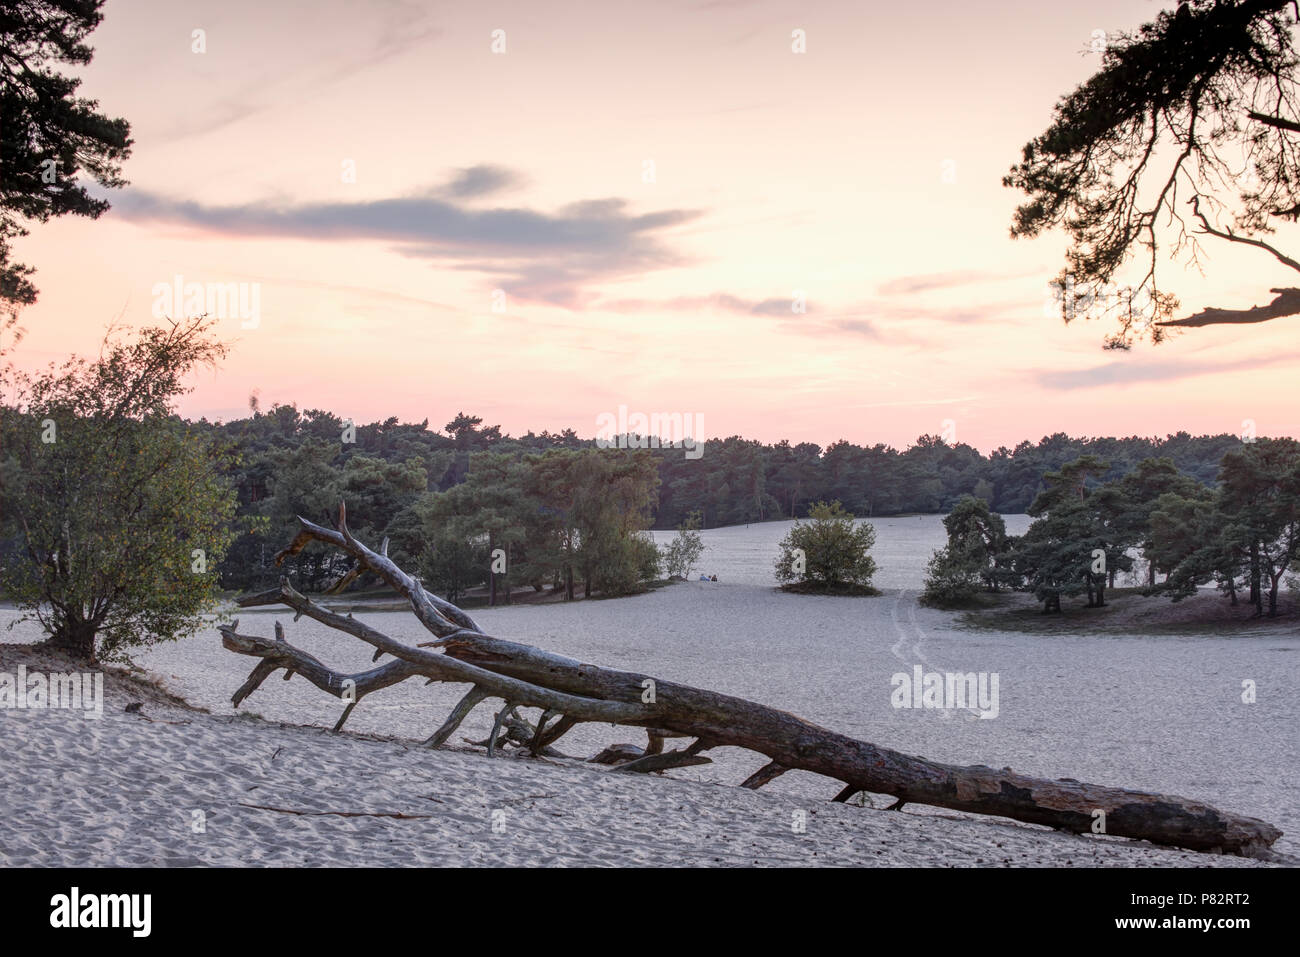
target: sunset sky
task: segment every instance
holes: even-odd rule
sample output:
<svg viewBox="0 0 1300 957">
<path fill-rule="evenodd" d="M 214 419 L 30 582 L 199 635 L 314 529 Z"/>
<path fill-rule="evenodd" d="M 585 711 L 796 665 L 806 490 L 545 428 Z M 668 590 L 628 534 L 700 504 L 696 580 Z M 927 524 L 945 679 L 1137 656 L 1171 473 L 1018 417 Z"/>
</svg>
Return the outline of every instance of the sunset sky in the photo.
<svg viewBox="0 0 1300 957">
<path fill-rule="evenodd" d="M 1263 435 L 1298 435 L 1296 317 L 1248 327 L 1209 327 L 1120 354 L 1101 350 L 1106 323 L 1063 324 L 1051 307 L 1048 283 L 1061 266 L 1062 236 L 1015 242 L 1007 234 L 1018 195 L 1000 184 L 1024 143 L 1047 127 L 1054 102 L 1098 68 L 1093 31 L 1136 28 L 1162 6 L 1148 0 L 946 2 L 912 5 L 855 2 L 495 3 L 109 0 L 82 92 L 132 124 L 135 148 L 123 171 L 131 183 L 101 220 L 53 220 L 14 245 L 17 259 L 35 266 L 40 302 L 23 312 L 19 364 L 31 366 L 94 350 L 108 323 L 148 324 L 157 283 L 260 283 L 260 321 L 251 329 L 230 316 L 219 327 L 235 348 L 219 372 L 200 376 L 182 411 L 223 420 L 247 414 L 248 397 L 330 410 L 361 422 L 394 416 L 439 427 L 463 409 L 513 432 L 571 429 L 590 437 L 602 411 L 676 411 L 702 416 L 706 435 L 906 445 L 955 421 L 957 438 L 985 450 L 1061 430 L 1078 435 L 1237 432 L 1251 418 Z M 1209 245 L 1204 277 L 1180 261 L 1165 267 L 1187 315 L 1206 306 L 1244 307 L 1268 301 L 1270 286 L 1294 284 L 1293 274 L 1259 252 Z M 1275 237 L 1283 249 L 1300 249 L 1300 226 Z M 807 53 L 791 52 L 794 29 L 806 31 Z M 194 29 L 203 29 L 207 52 L 192 52 Z M 796 290 L 806 295 L 807 313 L 791 312 Z M 505 53 L 493 53 L 493 30 L 504 31 Z"/>
</svg>

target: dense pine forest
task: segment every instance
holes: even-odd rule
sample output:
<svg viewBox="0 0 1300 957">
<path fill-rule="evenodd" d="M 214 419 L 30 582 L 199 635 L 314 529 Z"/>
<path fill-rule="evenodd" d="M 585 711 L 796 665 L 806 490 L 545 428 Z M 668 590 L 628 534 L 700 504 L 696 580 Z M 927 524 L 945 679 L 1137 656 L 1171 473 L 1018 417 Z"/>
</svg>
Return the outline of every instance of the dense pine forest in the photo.
<svg viewBox="0 0 1300 957">
<path fill-rule="evenodd" d="M 275 574 L 268 565 L 299 514 L 327 522 L 345 498 L 353 527 L 374 539 L 390 537 L 395 553 L 415 560 L 432 528 L 472 525 L 476 534 L 491 534 L 495 524 L 507 538 L 575 481 L 592 481 L 594 457 L 576 455 L 597 445 L 571 430 L 510 436 L 476 416 L 459 413 L 439 431 L 424 423 L 401 423 L 396 419 L 356 425 L 329 412 L 279 405 L 227 423 L 196 423 L 230 447 L 230 477 L 238 489 L 239 512 L 251 522 L 234 544 L 220 569 L 225 587 L 250 587 Z M 838 441 L 823 449 L 812 442 L 766 444 L 737 436 L 709 440 L 689 458 L 681 448 L 645 448 L 635 459 L 652 462 L 659 482 L 642 473 L 619 506 L 639 528 L 673 529 L 695 515 L 703 528 L 805 517 L 814 502 L 836 500 L 858 517 L 911 513 L 946 513 L 965 494 L 984 500 L 995 513 L 1024 513 L 1044 487 L 1044 475 L 1088 454 L 1110 464 L 1100 483 L 1121 477 L 1146 458 L 1169 457 L 1180 471 L 1206 485 L 1214 484 L 1222 456 L 1243 444 L 1235 435 L 1193 436 L 1182 432 L 1163 438 L 1074 438 L 1060 433 L 985 454 L 966 444 L 947 444 L 935 435 L 923 435 L 907 449 Z M 524 504 L 523 484 L 511 493 L 510 465 L 547 452 L 556 465 L 572 452 L 575 465 L 567 478 L 555 467 L 534 508 Z M 306 584 L 331 572 L 300 568 Z M 511 502 L 530 514 L 508 515 Z M 459 501 L 442 494 L 460 487 Z"/>
</svg>

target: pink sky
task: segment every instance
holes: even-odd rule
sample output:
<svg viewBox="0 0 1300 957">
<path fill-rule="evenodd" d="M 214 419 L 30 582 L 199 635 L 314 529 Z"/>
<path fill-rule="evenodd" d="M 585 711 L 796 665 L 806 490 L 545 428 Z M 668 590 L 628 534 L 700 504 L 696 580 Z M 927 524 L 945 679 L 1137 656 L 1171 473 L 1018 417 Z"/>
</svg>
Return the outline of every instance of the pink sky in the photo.
<svg viewBox="0 0 1300 957">
<path fill-rule="evenodd" d="M 903 445 L 954 422 L 957 439 L 985 449 L 1061 431 L 1084 435 L 1237 432 L 1248 418 L 1266 435 L 1297 435 L 1295 320 L 1194 331 L 1126 354 L 1102 352 L 1103 323 L 1063 325 L 1048 309 L 1048 283 L 1061 266 L 1062 237 L 1012 242 L 1007 233 L 1018 195 L 999 184 L 1025 142 L 1047 126 L 1054 102 L 1098 67 L 1092 31 L 1137 27 L 1160 8 L 1147 0 L 922 4 L 750 2 L 596 3 L 248 2 L 174 3 L 110 0 L 82 92 L 132 124 L 136 147 L 124 170 L 131 183 L 101 220 L 53 220 L 16 244 L 18 260 L 37 266 L 40 303 L 24 312 L 23 366 L 93 351 L 110 320 L 148 324 L 158 283 L 259 283 L 260 317 L 255 329 L 230 316 L 219 327 L 235 348 L 218 374 L 200 376 L 182 411 L 217 419 L 246 415 L 248 394 L 366 421 L 393 416 L 440 426 L 465 409 L 513 433 L 567 428 L 594 436 L 597 416 L 619 408 L 700 414 L 707 435 Z M 1210 246 L 1204 276 L 1178 261 L 1165 269 L 1188 314 L 1208 305 L 1245 307 L 1269 300 L 1268 287 L 1292 283 L 1287 270 L 1254 251 Z M 791 53 L 792 30 L 806 31 L 807 53 Z M 191 52 L 193 30 L 205 30 L 206 53 Z M 806 314 L 790 311 L 795 290 L 806 296 Z M 492 52 L 493 30 L 504 30 L 505 53 Z"/>
</svg>

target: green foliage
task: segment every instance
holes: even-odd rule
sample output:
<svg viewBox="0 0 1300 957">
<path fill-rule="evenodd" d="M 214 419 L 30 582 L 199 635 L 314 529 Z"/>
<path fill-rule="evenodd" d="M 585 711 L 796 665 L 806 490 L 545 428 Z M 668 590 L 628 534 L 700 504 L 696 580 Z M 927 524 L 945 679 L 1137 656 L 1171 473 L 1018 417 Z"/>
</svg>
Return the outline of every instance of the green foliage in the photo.
<svg viewBox="0 0 1300 957">
<path fill-rule="evenodd" d="M 585 596 L 632 593 L 658 574 L 658 554 L 651 540 L 640 534 L 648 525 L 657 479 L 653 459 L 642 451 L 553 449 L 539 455 L 516 457 L 504 453 L 472 453 L 465 481 L 443 492 L 426 494 L 415 506 L 427 540 L 434 543 L 422 567 L 437 588 L 462 590 L 486 579 L 494 594 L 508 601 L 516 586 L 563 588 L 566 598 L 576 597 L 575 584 L 582 583 Z M 494 553 L 503 559 L 504 570 L 492 571 Z M 480 572 L 472 570 L 470 561 L 483 561 Z"/>
<path fill-rule="evenodd" d="M 628 595 L 644 590 L 645 583 L 658 579 L 660 568 L 660 557 L 652 539 L 643 532 L 614 536 L 609 544 L 602 546 L 602 560 L 588 570 L 593 591 L 603 596 L 613 596 Z"/>
<path fill-rule="evenodd" d="M 1098 490 L 1094 482 L 1109 470 L 1109 464 L 1094 456 L 1084 456 L 1043 477 L 1045 487 L 1028 510 L 1035 519 L 1024 536 L 1016 542 L 1011 561 L 1016 573 L 1043 604 L 1045 611 L 1061 611 L 1061 598 L 1086 592 L 1090 608 L 1105 605 L 1105 591 L 1110 575 L 1133 567 L 1122 535 L 1113 527 L 1114 499 L 1112 490 Z"/>
<path fill-rule="evenodd" d="M 1237 452 L 1225 456 L 1220 475 L 1219 510 L 1225 520 L 1221 538 L 1226 554 L 1250 587 L 1250 599 L 1256 606 L 1257 614 L 1276 614 L 1279 586 L 1287 571 L 1300 564 L 1300 444 L 1291 439 L 1264 439 L 1245 446 Z"/>
<path fill-rule="evenodd" d="M 487 577 L 489 567 L 488 550 L 485 544 L 478 543 L 448 532 L 441 532 L 428 539 L 425 550 L 421 555 L 418 568 L 425 587 L 442 593 L 448 601 L 455 602 L 467 591 L 484 583 Z"/>
<path fill-rule="evenodd" d="M 1221 535 L 1226 525 L 1218 509 L 1217 493 L 1205 487 L 1185 494 L 1168 493 L 1160 495 L 1150 513 L 1150 541 L 1146 556 L 1153 566 L 1169 570 L 1163 582 L 1150 584 L 1149 592 L 1166 595 L 1176 602 L 1196 594 L 1198 587 L 1217 576 L 1230 592 L 1236 571 Z"/>
<path fill-rule="evenodd" d="M 775 564 L 776 576 L 780 582 L 805 585 L 827 591 L 853 586 L 869 590 L 877 566 L 868 553 L 876 541 L 874 528 L 868 523 L 856 524 L 852 514 L 846 511 L 838 500 L 830 503 L 818 502 L 811 507 L 811 521 L 795 523 L 780 545 L 780 554 Z"/>
<path fill-rule="evenodd" d="M 467 588 L 485 581 L 508 601 L 514 585 L 540 582 L 546 570 L 536 562 L 548 529 L 539 501 L 527 490 L 528 470 L 524 462 L 506 455 L 487 452 L 472 453 L 466 480 L 444 492 L 425 495 L 414 507 L 421 517 L 427 540 L 458 569 L 454 576 L 442 571 L 443 587 Z M 503 560 L 494 564 L 505 569 L 494 573 L 491 568 L 497 555 Z M 476 572 L 468 564 L 471 556 L 480 563 Z"/>
<path fill-rule="evenodd" d="M 236 497 L 218 471 L 232 453 L 210 433 L 195 428 L 171 415 L 171 402 L 186 391 L 180 380 L 196 366 L 218 360 L 225 348 L 208 337 L 208 323 L 196 320 L 170 329 L 147 329 L 134 342 L 106 341 L 99 361 L 70 360 L 64 367 L 34 376 L 18 376 L 16 402 L 4 406 L 0 424 L 0 508 L 6 531 L 21 544 L 0 566 L 0 588 L 30 616 L 39 621 L 57 646 L 83 658 L 122 659 L 128 650 L 194 633 L 217 596 L 218 564 L 231 540 Z"/>
<path fill-rule="evenodd" d="M 987 590 L 994 591 L 1007 582 L 1008 573 L 1004 563 L 1010 544 L 1004 521 L 1000 515 L 991 511 L 985 500 L 969 495 L 959 498 L 943 521 L 948 537 L 947 549 L 956 560 L 972 569 L 978 579 Z"/>
<path fill-rule="evenodd" d="M 661 555 L 652 538 L 645 530 L 630 535 L 631 548 L 636 576 L 632 588 L 639 589 L 643 583 L 657 580 L 663 571 Z"/>
<path fill-rule="evenodd" d="M 948 535 L 947 545 L 935 553 L 929 564 L 925 587 L 920 597 L 923 604 L 941 607 L 970 604 L 982 588 L 993 592 L 1013 578 L 1007 557 L 1010 544 L 1002 517 L 990 511 L 985 499 L 969 495 L 958 500 L 944 522 Z"/>
<path fill-rule="evenodd" d="M 941 608 L 959 607 L 972 604 L 981 591 L 981 585 L 978 566 L 971 561 L 967 555 L 955 554 L 948 546 L 934 552 L 928 563 L 924 588 L 918 600 L 924 605 Z"/>
<path fill-rule="evenodd" d="M 1148 562 L 1145 592 L 1179 601 L 1196 594 L 1201 586 L 1214 582 L 1237 604 L 1239 591 L 1247 589 L 1257 614 L 1276 615 L 1278 592 L 1286 574 L 1300 563 L 1300 443 L 1287 439 L 1261 439 L 1224 454 L 1217 488 L 1211 489 L 1179 473 L 1170 459 L 1147 459 L 1121 478 L 1100 485 L 1096 479 L 1108 470 L 1105 462 L 1083 456 L 1057 473 L 1044 475 L 1045 487 L 1029 510 L 1036 519 L 1026 534 L 1013 544 L 1012 559 L 1015 571 L 1045 604 L 1045 610 L 1060 611 L 1062 597 L 1087 592 L 1089 606 L 1102 606 L 1109 577 L 1133 567 L 1132 552 L 1140 549 Z"/>
<path fill-rule="evenodd" d="M 1196 593 L 1198 587 L 1213 580 L 1237 604 L 1239 589 L 1245 590 L 1258 615 L 1277 615 L 1279 590 L 1288 572 L 1300 565 L 1300 444 L 1290 439 L 1262 439 L 1224 456 L 1218 489 L 1161 495 L 1151 516 L 1152 553 L 1155 559 L 1170 570 L 1166 581 L 1151 590 L 1164 593 L 1176 601 Z"/>
<path fill-rule="evenodd" d="M 1198 487 L 1214 484 L 1223 454 L 1243 448 L 1241 440 L 1231 435 L 1076 439 L 1059 433 L 984 456 L 971 447 L 923 435 L 907 450 L 838 442 L 823 450 L 813 443 L 764 445 L 737 437 L 706 441 L 702 458 L 687 460 L 680 449 L 600 450 L 571 431 L 509 436 L 475 416 L 460 414 L 447 425 L 450 435 L 394 419 L 355 426 L 355 443 L 341 443 L 342 421 L 331 413 L 278 405 L 265 412 L 252 403 L 250 417 L 226 423 L 193 423 L 241 451 L 225 473 L 239 490 L 239 515 L 261 521 L 233 544 L 221 569 L 223 585 L 244 591 L 268 588 L 286 571 L 296 586 L 307 591 L 321 590 L 344 572 L 346 563 L 332 550 L 311 547 L 278 567 L 271 560 L 294 534 L 298 514 L 328 525 L 335 520 L 340 499 L 347 496 L 351 524 L 376 540 L 389 537 L 393 556 L 418 568 L 427 542 L 440 538 L 446 518 L 459 515 L 466 540 L 488 533 L 508 553 L 507 572 L 495 576 L 503 599 L 520 587 L 560 587 L 570 594 L 600 578 L 599 563 L 620 560 L 618 538 L 646 527 L 673 528 L 698 518 L 698 527 L 808 515 L 809 503 L 836 499 L 857 515 L 954 508 L 971 491 L 994 512 L 1024 512 L 1046 488 L 1044 476 L 1087 454 L 1110 462 L 1110 469 L 1088 481 L 1093 485 L 1117 481 L 1157 455 L 1171 460 L 1178 476 L 1145 475 L 1139 497 L 1161 488 Z M 612 474 L 596 464 L 633 452 L 646 464 L 634 470 L 643 493 L 629 497 L 610 491 L 635 519 L 609 540 L 592 531 L 603 523 L 600 487 Z M 1114 534 L 1130 548 L 1141 547 L 1141 514 L 1111 516 Z M 1004 555 L 982 584 L 1000 587 L 1016 576 Z M 431 525 L 425 516 L 427 503 L 466 484 L 467 490 L 444 500 L 443 517 Z M 550 453 L 559 454 L 550 465 L 535 463 Z M 609 452 L 608 460 L 578 456 Z M 511 462 L 524 470 L 507 476 Z"/>
<path fill-rule="evenodd" d="M 704 457 L 686 460 L 680 449 L 638 450 L 653 461 L 660 483 L 649 510 L 650 528 L 674 528 L 699 512 L 700 527 L 804 516 L 811 501 L 837 499 L 859 515 L 949 509 L 972 489 L 981 497 L 992 496 L 991 510 L 1023 513 L 1042 487 L 1042 476 L 1085 454 L 1100 454 L 1113 464 L 1105 479 L 1118 478 L 1155 453 L 1166 455 L 1188 477 L 1206 484 L 1214 482 L 1223 453 L 1242 446 L 1239 439 L 1226 435 L 1195 438 L 1180 432 L 1164 439 L 1073 439 L 1061 433 L 985 456 L 966 445 L 949 445 L 926 435 L 905 451 L 837 442 L 824 451 L 810 443 L 767 446 L 734 437 L 706 442 Z M 341 560 L 324 549 L 309 549 L 277 569 L 271 560 L 293 534 L 298 514 L 326 524 L 334 521 L 351 459 L 370 460 L 347 490 L 350 520 L 356 529 L 362 513 L 375 538 L 391 537 L 394 556 L 412 560 L 421 553 L 420 520 L 410 510 L 425 493 L 446 492 L 469 479 L 474 457 L 489 452 L 513 461 L 549 451 L 595 451 L 593 440 L 581 440 L 571 431 L 506 437 L 497 426 L 483 427 L 477 416 L 461 415 L 448 424 L 452 436 L 430 430 L 427 422 L 403 424 L 394 419 L 356 426 L 355 443 L 341 443 L 342 421 L 331 413 L 277 405 L 263 412 L 253 404 L 251 417 L 222 424 L 194 423 L 195 429 L 209 429 L 240 449 L 240 462 L 227 472 L 239 490 L 240 515 L 265 518 L 262 529 L 236 540 L 221 571 L 226 586 L 248 590 L 271 587 L 285 570 L 297 586 L 310 591 L 325 587 L 343 569 Z M 389 497 L 353 502 L 351 495 L 384 494 L 361 479 L 374 473 L 380 461 L 398 469 L 402 488 Z M 415 467 L 423 473 L 424 489 L 416 491 Z M 526 558 L 511 544 L 511 565 Z"/>
<path fill-rule="evenodd" d="M 1168 495 L 1194 499 L 1206 491 L 1205 486 L 1179 471 L 1171 458 L 1146 458 L 1134 469 L 1119 479 L 1107 484 L 1106 491 L 1110 527 L 1125 547 L 1141 549 L 1147 561 L 1147 586 L 1154 585 L 1157 573 L 1170 567 L 1157 558 L 1151 535 L 1152 515 L 1162 497 Z"/>
<path fill-rule="evenodd" d="M 673 578 L 688 579 L 701 558 L 706 548 L 698 531 L 702 522 L 702 514 L 696 510 L 679 526 L 675 538 L 661 549 L 661 564 L 666 573 Z"/>
<path fill-rule="evenodd" d="M 553 554 L 563 577 L 567 597 L 573 597 L 575 574 L 583 580 L 585 596 L 594 590 L 609 594 L 626 594 L 641 588 L 638 569 L 645 569 L 648 559 L 643 546 L 632 541 L 641 530 L 648 528 L 659 481 L 654 459 L 648 450 L 609 450 L 589 449 L 579 451 L 555 450 L 528 458 L 531 491 L 539 498 L 555 529 Z"/>
</svg>

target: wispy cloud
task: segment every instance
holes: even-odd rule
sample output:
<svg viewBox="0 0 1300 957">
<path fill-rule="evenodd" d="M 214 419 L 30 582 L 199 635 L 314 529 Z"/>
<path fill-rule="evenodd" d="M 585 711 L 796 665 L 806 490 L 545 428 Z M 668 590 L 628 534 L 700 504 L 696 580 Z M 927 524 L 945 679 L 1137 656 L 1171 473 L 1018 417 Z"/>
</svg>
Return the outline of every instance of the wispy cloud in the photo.
<svg viewBox="0 0 1300 957">
<path fill-rule="evenodd" d="M 916 339 L 883 330 L 878 321 L 857 314 L 857 308 L 842 309 L 826 314 L 816 303 L 801 302 L 802 311 L 796 311 L 794 299 L 787 297 L 752 298 L 726 293 L 715 293 L 710 295 L 677 297 L 656 300 L 632 299 L 601 301 L 593 304 L 593 309 L 616 312 L 636 312 L 657 311 L 695 313 L 708 312 L 725 312 L 737 315 L 782 320 L 781 326 L 808 336 L 844 336 L 905 345 L 921 344 Z"/>
<path fill-rule="evenodd" d="M 460 312 L 462 307 L 425 298 L 403 294 L 398 292 L 353 284 L 304 279 L 289 278 L 267 275 L 249 274 L 246 279 L 270 286 L 322 290 L 332 294 L 354 296 L 360 299 L 407 304 L 422 307 L 429 307 L 446 312 Z"/>
<path fill-rule="evenodd" d="M 908 399 L 869 403 L 853 403 L 840 406 L 844 408 L 855 408 L 859 409 L 868 408 L 919 407 L 954 405 L 976 401 L 980 399 L 979 395 L 918 399 Z"/>
<path fill-rule="evenodd" d="M 1033 373 L 1032 379 L 1041 387 L 1053 390 L 1073 390 L 1112 386 L 1123 386 L 1149 382 L 1168 382 L 1242 370 L 1252 370 L 1295 360 L 1293 355 L 1274 355 L 1265 357 L 1216 362 L 1179 361 L 1172 357 L 1167 361 L 1130 361 L 1120 360 L 1084 369 Z"/>
<path fill-rule="evenodd" d="M 897 346 L 929 347 L 935 343 L 919 333 L 918 323 L 982 323 L 998 325 L 1019 321 L 1005 318 L 1006 304 L 997 304 L 986 307 L 957 308 L 891 301 L 873 300 L 836 304 L 810 299 L 801 303 L 802 311 L 796 311 L 791 297 L 756 298 L 721 292 L 711 294 L 653 299 L 597 300 L 589 305 L 593 310 L 621 313 L 659 312 L 664 313 L 722 313 L 779 320 L 783 330 L 807 337 L 865 339 Z"/>
<path fill-rule="evenodd" d="M 591 308 L 618 313 L 629 313 L 651 311 L 690 312 L 719 311 L 760 316 L 796 316 L 791 298 L 779 298 L 753 299 L 726 293 L 715 293 L 701 296 L 682 296 L 663 299 L 631 299 L 605 300 L 593 303 Z"/>
<path fill-rule="evenodd" d="M 1004 274 L 965 270 L 899 277 L 881 284 L 878 288 L 878 294 L 887 297 L 913 295 L 930 291 L 1028 278 L 1038 273 Z"/>
<path fill-rule="evenodd" d="M 870 321 L 865 319 L 840 319 L 833 320 L 826 324 L 830 329 L 838 332 L 861 336 L 878 341 L 885 339 L 884 333 L 874 324 Z"/>
<path fill-rule="evenodd" d="M 435 261 L 447 268 L 483 273 L 514 298 L 577 308 L 592 298 L 587 288 L 600 282 L 643 275 L 652 270 L 687 264 L 690 259 L 667 244 L 663 232 L 699 217 L 698 210 L 674 209 L 632 214 L 625 199 L 613 198 L 575 202 L 550 213 L 526 208 L 471 209 L 454 200 L 426 195 L 346 203 L 207 205 L 132 189 L 114 199 L 114 214 L 131 221 L 176 223 L 223 235 L 345 241 L 367 240 L 392 242 L 401 255 Z M 491 173 L 475 173 L 459 180 L 481 188 L 508 181 L 509 176 L 490 166 Z"/>
<path fill-rule="evenodd" d="M 918 349 L 934 346 L 933 340 L 923 335 L 918 335 L 916 330 L 907 323 L 846 313 L 821 317 L 814 317 L 799 325 L 796 331 L 801 335 L 811 338 L 836 338 L 848 340 L 863 339 L 883 345 Z M 783 328 L 794 328 L 789 324 L 783 323 Z"/>
<path fill-rule="evenodd" d="M 239 61 L 236 81 L 222 85 L 220 98 L 173 120 L 172 124 L 160 132 L 157 142 L 172 142 L 210 134 L 270 110 L 310 101 L 348 79 L 390 63 L 439 37 L 444 29 L 434 20 L 438 13 L 410 0 L 373 0 L 364 17 L 355 16 L 355 11 L 337 0 L 322 4 L 313 0 L 278 0 L 270 16 L 262 3 L 244 0 L 226 5 L 225 13 L 239 23 L 268 18 L 263 37 L 274 37 L 276 29 L 286 22 L 293 25 L 294 41 L 290 49 L 281 46 L 274 57 L 255 57 L 260 50 L 252 40 L 242 46 L 248 59 Z M 341 17 L 349 17 L 350 29 L 342 34 L 333 27 Z"/>
</svg>

